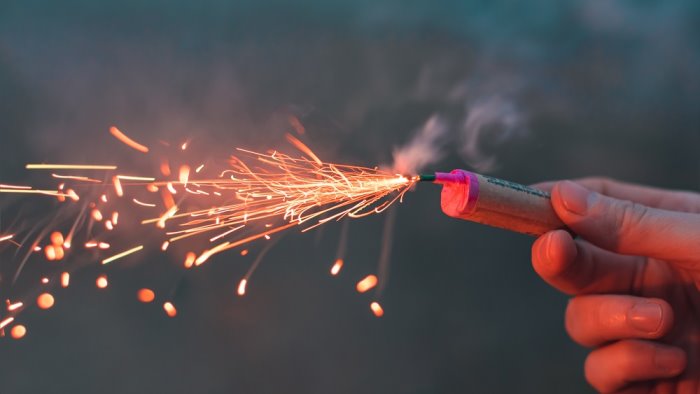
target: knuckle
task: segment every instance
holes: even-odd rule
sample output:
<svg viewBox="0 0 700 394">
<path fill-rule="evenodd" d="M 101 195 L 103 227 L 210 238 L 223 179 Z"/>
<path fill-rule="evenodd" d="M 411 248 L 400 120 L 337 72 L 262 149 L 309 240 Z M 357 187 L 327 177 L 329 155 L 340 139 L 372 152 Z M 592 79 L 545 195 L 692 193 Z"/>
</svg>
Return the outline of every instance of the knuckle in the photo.
<svg viewBox="0 0 700 394">
<path fill-rule="evenodd" d="M 650 214 L 649 208 L 646 206 L 641 204 L 628 201 L 617 201 L 613 204 L 613 208 L 616 213 L 615 218 L 615 226 L 618 233 L 625 234 L 640 228 L 643 223 L 647 222 Z"/>
</svg>

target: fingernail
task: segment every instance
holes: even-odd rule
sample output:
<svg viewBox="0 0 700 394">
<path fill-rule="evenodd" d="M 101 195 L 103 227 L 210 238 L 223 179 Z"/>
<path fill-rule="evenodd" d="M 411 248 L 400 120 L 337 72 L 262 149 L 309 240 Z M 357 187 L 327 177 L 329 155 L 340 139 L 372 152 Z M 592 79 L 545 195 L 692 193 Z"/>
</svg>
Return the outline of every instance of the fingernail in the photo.
<svg viewBox="0 0 700 394">
<path fill-rule="evenodd" d="M 660 348 L 655 350 L 654 359 L 654 363 L 656 367 L 671 374 L 681 373 L 685 367 L 686 362 L 685 358 L 685 354 L 682 350 L 674 348 Z"/>
<path fill-rule="evenodd" d="M 571 181 L 563 181 L 557 185 L 559 193 L 565 208 L 572 213 L 579 215 L 583 215 L 587 212 L 588 206 L 588 200 L 591 193 L 583 187 Z"/>
<path fill-rule="evenodd" d="M 539 247 L 539 253 L 541 261 L 548 265 L 552 263 L 552 261 L 550 249 L 551 241 L 553 234 L 549 232 L 542 241 Z"/>
<path fill-rule="evenodd" d="M 652 302 L 637 303 L 633 308 L 629 310 L 627 318 L 630 325 L 636 329 L 646 333 L 656 333 L 660 327 L 662 322 L 663 312 L 661 306 Z"/>
</svg>

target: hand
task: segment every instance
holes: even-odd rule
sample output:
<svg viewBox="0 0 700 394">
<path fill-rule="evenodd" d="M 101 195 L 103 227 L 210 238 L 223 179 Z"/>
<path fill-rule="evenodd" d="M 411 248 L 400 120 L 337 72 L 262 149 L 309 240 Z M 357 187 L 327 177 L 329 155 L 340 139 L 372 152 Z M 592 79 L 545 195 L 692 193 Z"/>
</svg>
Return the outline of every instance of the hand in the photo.
<svg viewBox="0 0 700 394">
<path fill-rule="evenodd" d="M 574 239 L 567 231 L 559 230 L 542 235 L 532 247 L 533 268 L 546 282 L 563 292 L 573 296 L 567 307 L 565 319 L 566 330 L 573 340 L 592 349 L 585 362 L 585 377 L 593 387 L 603 393 L 700 393 L 700 248 L 700 195 L 686 192 L 673 192 L 621 183 L 603 179 L 583 179 L 576 183 L 568 181 L 535 186 L 552 192 L 552 204 L 557 214 L 568 227 L 582 239 Z"/>
</svg>

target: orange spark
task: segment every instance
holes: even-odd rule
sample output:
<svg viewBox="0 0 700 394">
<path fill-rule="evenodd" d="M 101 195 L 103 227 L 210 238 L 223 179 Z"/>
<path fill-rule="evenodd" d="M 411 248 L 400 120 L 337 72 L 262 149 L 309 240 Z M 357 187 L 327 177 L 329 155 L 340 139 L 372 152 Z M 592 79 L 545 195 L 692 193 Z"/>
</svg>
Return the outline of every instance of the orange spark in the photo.
<svg viewBox="0 0 700 394">
<path fill-rule="evenodd" d="M 377 285 L 378 279 L 375 275 L 369 275 L 357 283 L 356 288 L 358 292 L 363 293 L 373 288 Z"/>
<path fill-rule="evenodd" d="M 336 276 L 340 271 L 344 263 L 343 259 L 339 258 L 338 258 L 332 266 L 330 271 L 331 275 Z"/>
<path fill-rule="evenodd" d="M 115 227 L 118 223 L 119 213 L 115 211 L 115 212 L 112 213 L 112 218 L 111 220 L 114 226 L 115 224 Z"/>
<path fill-rule="evenodd" d="M 119 177 L 118 176 L 114 176 L 112 179 L 114 188 L 117 195 L 117 196 L 122 197 L 124 194 L 123 188 Z"/>
<path fill-rule="evenodd" d="M 16 340 L 23 338 L 26 334 L 27 331 L 25 326 L 23 325 L 15 325 L 11 330 L 11 337 L 14 339 L 18 339 Z"/>
<path fill-rule="evenodd" d="M 384 311 L 381 305 L 377 302 L 372 302 L 370 305 L 372 311 L 376 317 L 381 317 L 384 315 Z"/>
<path fill-rule="evenodd" d="M 176 316 L 177 315 L 177 311 L 174 305 L 170 302 L 166 302 L 163 304 L 163 308 L 168 316 L 171 317 L 171 318 Z"/>
<path fill-rule="evenodd" d="M 14 234 L 9 234 L 11 235 L 7 235 L 0 237 L 0 242 L 10 240 L 14 237 Z"/>
<path fill-rule="evenodd" d="M 146 207 L 156 207 L 156 204 L 142 202 L 139 200 L 135 198 L 132 199 L 132 200 L 135 204 Z"/>
<path fill-rule="evenodd" d="M 179 182 L 184 185 L 187 186 L 187 185 L 189 178 L 190 171 L 190 167 L 186 165 L 182 165 L 179 170 Z"/>
<path fill-rule="evenodd" d="M 118 166 L 110 165 L 93 165 L 71 164 L 26 164 L 25 169 L 44 170 L 59 169 L 72 170 L 116 170 Z"/>
<path fill-rule="evenodd" d="M 96 286 L 101 289 L 103 289 L 107 287 L 108 285 L 108 280 L 106 275 L 100 275 L 96 280 Z"/>
<path fill-rule="evenodd" d="M 137 297 L 140 302 L 144 303 L 148 303 L 152 302 L 155 298 L 155 293 L 151 290 L 147 288 L 141 288 L 137 293 Z"/>
<path fill-rule="evenodd" d="M 49 283 L 49 279 L 47 277 L 43 277 L 42 279 L 41 277 L 41 283 L 43 284 L 47 284 Z"/>
<path fill-rule="evenodd" d="M 138 151 L 145 153 L 149 152 L 149 148 L 143 145 L 138 143 L 130 138 L 124 134 L 116 127 L 112 126 L 109 130 L 112 135 L 119 140 L 128 146 Z"/>
<path fill-rule="evenodd" d="M 52 245 L 48 245 L 44 247 L 44 251 L 46 259 L 50 261 L 52 261 L 56 260 L 57 256 L 56 250 L 54 246 Z"/>
<path fill-rule="evenodd" d="M 161 163 L 160 168 L 160 170 L 163 176 L 167 176 L 166 177 L 171 175 L 171 171 L 169 163 L 167 160 L 163 160 Z"/>
<path fill-rule="evenodd" d="M 243 249 L 240 253 L 241 256 L 245 256 L 249 253 L 248 249 Z"/>
<path fill-rule="evenodd" d="M 67 288 L 69 286 L 70 280 L 70 274 L 67 272 L 63 272 L 61 275 L 61 285 L 63 288 Z"/>
<path fill-rule="evenodd" d="M 51 243 L 55 246 L 59 246 L 63 245 L 64 241 L 64 238 L 61 232 L 57 231 L 55 231 L 51 233 L 50 237 Z"/>
<path fill-rule="evenodd" d="M 49 293 L 41 293 L 37 298 L 37 304 L 39 308 L 43 309 L 47 309 L 51 308 L 54 304 L 54 297 Z"/>
<path fill-rule="evenodd" d="M 113 224 L 112 224 L 111 220 L 107 220 L 106 222 L 105 220 L 105 227 L 108 231 L 112 231 L 114 228 Z"/>
<path fill-rule="evenodd" d="M 20 302 L 15 302 L 17 303 L 8 304 L 7 309 L 9 311 L 13 311 L 18 309 L 22 307 L 24 303 Z M 9 300 L 8 301 L 9 303 Z"/>
<path fill-rule="evenodd" d="M 91 213 L 92 217 L 95 221 L 102 221 L 103 217 L 101 212 L 96 208 L 94 208 Z"/>
<path fill-rule="evenodd" d="M 139 251 L 143 249 L 143 244 L 138 246 L 130 249 L 112 256 L 103 260 L 102 259 L 102 264 L 105 265 L 124 257 Z"/>
<path fill-rule="evenodd" d="M 10 317 L 6 318 L 0 322 L 0 330 L 4 329 L 7 326 L 14 321 L 14 317 Z"/>
<path fill-rule="evenodd" d="M 302 152 L 311 158 L 315 163 L 319 165 L 323 165 L 323 162 L 315 155 L 311 149 L 300 141 L 300 140 L 288 133 L 285 136 L 287 140 Z"/>
<path fill-rule="evenodd" d="M 245 295 L 246 291 L 247 281 L 247 279 L 242 279 L 239 283 L 237 290 L 237 294 L 240 296 L 241 296 Z"/>
<path fill-rule="evenodd" d="M 186 255 L 186 257 L 184 263 L 185 268 L 191 268 L 193 265 L 196 259 L 196 254 L 192 252 L 188 252 Z"/>
</svg>

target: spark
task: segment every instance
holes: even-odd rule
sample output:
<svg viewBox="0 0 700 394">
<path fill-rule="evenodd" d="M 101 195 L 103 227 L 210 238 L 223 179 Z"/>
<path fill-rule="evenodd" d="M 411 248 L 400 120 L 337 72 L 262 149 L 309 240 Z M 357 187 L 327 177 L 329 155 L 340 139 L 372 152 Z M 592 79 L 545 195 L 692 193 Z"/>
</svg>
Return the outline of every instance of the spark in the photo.
<svg viewBox="0 0 700 394">
<path fill-rule="evenodd" d="M 0 322 L 0 330 L 2 330 L 3 329 L 14 321 L 14 317 L 10 317 L 6 318 Z"/>
<path fill-rule="evenodd" d="M 137 297 L 140 302 L 144 303 L 148 303 L 152 302 L 155 298 L 155 293 L 151 290 L 147 288 L 141 288 L 137 293 Z"/>
<path fill-rule="evenodd" d="M 103 219 L 102 213 L 96 208 L 94 208 L 91 213 L 92 217 L 95 221 L 102 221 Z"/>
<path fill-rule="evenodd" d="M 135 204 L 146 207 L 156 207 L 156 204 L 148 203 L 143 202 L 135 198 L 132 199 L 132 200 Z"/>
<path fill-rule="evenodd" d="M 14 234 L 10 234 L 8 235 L 7 235 L 0 237 L 0 242 L 10 240 L 14 237 Z"/>
<path fill-rule="evenodd" d="M 53 296 L 49 293 L 41 293 L 37 298 L 37 304 L 39 308 L 43 309 L 47 309 L 51 308 L 54 304 L 55 301 Z"/>
<path fill-rule="evenodd" d="M 376 317 L 381 317 L 384 315 L 384 311 L 381 305 L 377 302 L 372 302 L 370 305 L 370 307 L 372 311 Z"/>
<path fill-rule="evenodd" d="M 143 249 L 143 245 L 140 245 L 135 247 L 107 258 L 103 260 L 102 259 L 102 264 L 105 265 L 124 257 L 139 251 Z"/>
<path fill-rule="evenodd" d="M 25 168 L 29 170 L 116 170 L 118 167 L 115 165 L 108 165 L 74 164 L 26 164 Z"/>
<path fill-rule="evenodd" d="M 156 180 L 156 178 L 150 177 L 137 176 L 123 175 L 117 175 L 117 178 L 121 180 L 143 181 L 147 182 L 151 182 Z"/>
<path fill-rule="evenodd" d="M 185 186 L 186 187 L 188 183 L 190 171 L 190 167 L 186 165 L 182 165 L 179 170 L 179 182 Z"/>
<path fill-rule="evenodd" d="M 174 305 L 170 302 L 166 302 L 163 304 L 163 308 L 168 316 L 171 317 L 171 318 L 176 316 L 177 315 L 177 311 Z"/>
<path fill-rule="evenodd" d="M 123 188 L 119 177 L 118 176 L 114 176 L 112 180 L 113 180 L 114 189 L 117 196 L 122 197 L 124 194 Z"/>
<path fill-rule="evenodd" d="M 338 275 L 344 263 L 343 259 L 339 258 L 338 258 L 333 265 L 330 271 L 331 275 L 336 276 Z"/>
<path fill-rule="evenodd" d="M 245 295 L 246 291 L 247 279 L 246 280 L 245 278 L 240 281 L 237 289 L 237 293 L 240 297 L 241 296 Z"/>
<path fill-rule="evenodd" d="M 100 275 L 96 280 L 96 286 L 101 289 L 103 289 L 107 287 L 108 285 L 108 280 L 106 275 Z"/>
<path fill-rule="evenodd" d="M 241 256 L 245 256 L 249 253 L 248 249 L 243 249 L 240 253 Z"/>
<path fill-rule="evenodd" d="M 170 242 L 168 241 L 164 241 L 161 246 L 161 250 L 164 251 L 166 251 L 168 248 L 170 244 Z"/>
<path fill-rule="evenodd" d="M 24 303 L 20 302 L 16 302 L 14 303 L 8 304 L 7 309 L 9 311 L 14 311 L 22 307 Z"/>
<path fill-rule="evenodd" d="M 188 252 L 186 255 L 186 257 L 184 263 L 185 268 L 191 268 L 193 265 L 195 261 L 197 256 L 196 255 L 194 252 Z"/>
<path fill-rule="evenodd" d="M 288 141 L 301 151 L 311 158 L 315 163 L 319 165 L 323 165 L 323 162 L 315 155 L 311 149 L 300 141 L 300 140 L 288 133 L 285 136 Z"/>
<path fill-rule="evenodd" d="M 369 275 L 357 283 L 356 288 L 359 293 L 363 293 L 368 291 L 373 288 L 377 285 L 378 279 L 375 275 Z"/>
<path fill-rule="evenodd" d="M 62 175 L 53 173 L 52 176 L 53 178 L 62 179 L 69 179 L 73 180 L 89 182 L 95 183 L 99 183 L 102 181 L 95 179 L 93 179 L 88 177 L 82 176 Z"/>
<path fill-rule="evenodd" d="M 11 335 L 13 339 L 20 339 L 24 337 L 25 336 L 27 331 L 25 326 L 23 325 L 15 325 L 11 330 Z"/>
<path fill-rule="evenodd" d="M 63 288 L 67 288 L 69 286 L 70 280 L 70 274 L 67 272 L 63 272 L 61 275 L 61 285 Z"/>
<path fill-rule="evenodd" d="M 124 134 L 116 127 L 112 126 L 109 130 L 112 135 L 119 140 L 128 146 L 134 149 L 143 153 L 149 153 L 149 148 L 133 140 Z"/>
</svg>

